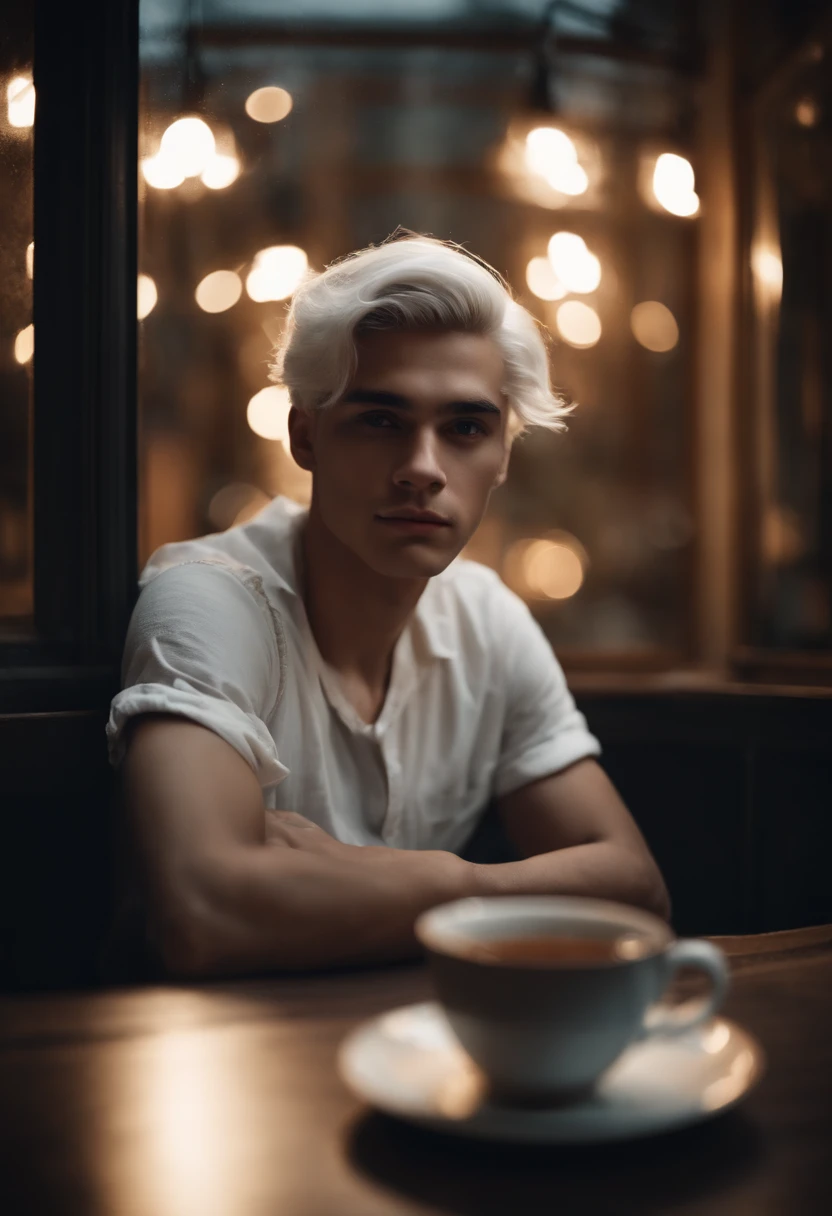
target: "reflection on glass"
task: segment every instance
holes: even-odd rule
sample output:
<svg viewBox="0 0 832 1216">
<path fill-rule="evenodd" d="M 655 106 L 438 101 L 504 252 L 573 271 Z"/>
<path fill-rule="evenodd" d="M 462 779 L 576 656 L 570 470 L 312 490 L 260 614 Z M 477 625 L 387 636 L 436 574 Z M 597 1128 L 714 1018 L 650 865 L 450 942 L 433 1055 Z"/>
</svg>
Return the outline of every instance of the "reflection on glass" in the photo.
<svg viewBox="0 0 832 1216">
<path fill-rule="evenodd" d="M 29 631 L 33 609 L 32 546 L 32 496 L 30 436 L 34 331 L 32 323 L 33 227 L 33 127 L 36 95 L 32 81 L 32 0 L 22 0 L 0 34 L 0 263 L 3 267 L 0 282 L 0 639 Z"/>
<path fill-rule="evenodd" d="M 829 70 L 832 42 L 828 37 L 811 55 L 796 58 L 774 83 L 760 110 L 754 148 L 758 175 L 749 257 L 754 315 L 752 400 L 755 412 L 755 515 L 749 530 L 754 537 L 755 577 L 749 592 L 752 646 L 783 652 L 828 651 L 832 645 L 832 369 L 828 355 L 832 315 L 830 307 L 828 250 L 832 247 L 832 183 L 827 168 L 832 158 L 832 75 Z"/>
<path fill-rule="evenodd" d="M 465 554 L 494 566 L 528 602 L 559 649 L 628 652 L 681 646 L 690 602 L 686 588 L 694 525 L 686 490 L 686 399 L 692 222 L 679 223 L 657 201 L 651 181 L 665 132 L 649 128 L 650 116 L 676 104 L 674 90 L 640 99 L 643 131 L 620 127 L 621 96 L 649 85 L 625 63 L 607 61 L 601 83 L 585 64 L 560 72 L 557 123 L 529 107 L 530 50 L 465 45 L 462 5 L 455 6 L 455 45 L 424 45 L 443 19 L 425 23 L 424 6 L 405 3 L 374 17 L 365 6 L 329 7 L 325 19 L 344 23 L 345 39 L 324 46 L 308 33 L 321 4 L 297 0 L 291 41 L 260 19 L 250 40 L 231 0 L 211 5 L 211 27 L 182 25 L 175 9 L 143 6 L 141 162 L 141 266 L 152 267 L 159 298 L 141 326 L 141 560 L 164 542 L 228 527 L 278 492 L 308 503 L 311 476 L 294 464 L 287 442 L 288 399 L 269 380 L 270 354 L 282 331 L 287 304 L 304 275 L 403 227 L 458 241 L 493 265 L 552 336 L 553 380 L 578 406 L 565 437 L 533 432 L 516 442 L 508 482 L 497 494 Z M 235 158 L 239 171 L 227 189 L 212 177 L 221 156 Z M 422 24 L 417 44 L 407 34 L 381 45 L 398 21 Z M 635 189 L 643 158 L 649 161 L 649 201 Z M 674 188 L 689 206 L 695 183 L 690 171 Z M 518 6 L 493 6 L 522 24 Z"/>
</svg>

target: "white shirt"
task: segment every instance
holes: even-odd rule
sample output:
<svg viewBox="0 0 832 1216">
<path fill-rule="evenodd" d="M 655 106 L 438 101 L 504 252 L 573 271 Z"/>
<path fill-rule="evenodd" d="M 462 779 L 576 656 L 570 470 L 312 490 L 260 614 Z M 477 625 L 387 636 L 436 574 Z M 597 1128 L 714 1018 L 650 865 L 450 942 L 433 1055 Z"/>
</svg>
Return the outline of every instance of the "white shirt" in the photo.
<svg viewBox="0 0 832 1216">
<path fill-rule="evenodd" d="M 140 578 L 141 591 L 127 633 L 122 672 L 123 690 L 113 699 L 107 732 L 111 764 L 122 760 L 124 727 L 130 716 L 148 712 L 176 713 L 214 730 L 243 756 L 260 780 L 266 807 L 298 811 L 344 843 L 462 851 L 489 801 L 601 751 L 573 701 L 551 647 L 524 603 L 487 567 L 458 557 L 428 584 L 395 647 L 387 697 L 376 723 L 365 723 L 344 695 L 337 672 L 324 662 L 313 637 L 299 590 L 300 534 L 307 511 L 279 496 L 250 521 L 218 534 L 163 546 L 152 555 Z"/>
</svg>

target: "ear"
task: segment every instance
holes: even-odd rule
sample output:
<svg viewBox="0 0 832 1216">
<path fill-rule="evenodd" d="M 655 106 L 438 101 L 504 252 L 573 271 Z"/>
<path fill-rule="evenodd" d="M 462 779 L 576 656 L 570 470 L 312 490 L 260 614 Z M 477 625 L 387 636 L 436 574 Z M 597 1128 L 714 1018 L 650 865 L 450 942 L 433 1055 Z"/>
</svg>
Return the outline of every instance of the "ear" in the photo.
<svg viewBox="0 0 832 1216">
<path fill-rule="evenodd" d="M 502 461 L 498 472 L 493 483 L 493 488 L 496 489 L 503 485 L 506 480 L 508 471 L 511 452 L 511 444 L 508 440 L 506 443 Z"/>
<path fill-rule="evenodd" d="M 316 429 L 316 418 L 313 412 L 299 409 L 292 405 L 288 417 L 289 438 L 291 454 L 298 465 L 307 471 L 314 472 L 315 462 L 314 442 Z"/>
</svg>

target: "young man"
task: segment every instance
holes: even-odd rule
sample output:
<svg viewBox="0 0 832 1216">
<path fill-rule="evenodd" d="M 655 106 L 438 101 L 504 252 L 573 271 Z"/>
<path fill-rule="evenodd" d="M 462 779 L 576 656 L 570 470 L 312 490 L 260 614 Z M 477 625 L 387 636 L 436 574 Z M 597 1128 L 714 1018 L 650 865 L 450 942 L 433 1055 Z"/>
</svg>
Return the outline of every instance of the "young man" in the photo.
<svg viewBox="0 0 832 1216">
<path fill-rule="evenodd" d="M 293 458 L 314 477 L 309 512 L 279 497 L 246 524 L 202 539 L 163 546 L 148 563 L 126 641 L 123 691 L 114 699 L 107 731 L 113 764 L 123 763 L 125 798 L 150 941 L 169 973 L 195 977 L 404 957 L 417 951 L 411 927 L 418 913 L 433 905 L 467 895 L 541 893 L 590 895 L 629 902 L 668 916 L 667 892 L 644 839 L 594 757 L 600 749 L 575 707 L 551 648 L 526 607 L 490 569 L 456 558 L 484 515 L 491 492 L 505 480 L 513 436 L 527 424 L 562 428 L 563 405 L 551 392 L 545 347 L 534 323 L 489 267 L 442 241 L 412 237 L 365 250 L 310 278 L 295 294 L 274 375 L 291 390 L 290 436 Z M 459 856 L 492 798 L 521 861 L 479 866 Z"/>
</svg>

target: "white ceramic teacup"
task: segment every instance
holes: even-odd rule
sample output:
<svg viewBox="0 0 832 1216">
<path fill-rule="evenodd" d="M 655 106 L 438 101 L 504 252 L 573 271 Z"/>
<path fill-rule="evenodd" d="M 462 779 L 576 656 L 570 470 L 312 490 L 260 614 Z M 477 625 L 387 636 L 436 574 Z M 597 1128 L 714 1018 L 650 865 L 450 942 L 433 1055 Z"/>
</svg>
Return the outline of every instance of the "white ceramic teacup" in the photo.
<svg viewBox="0 0 832 1216">
<path fill-rule="evenodd" d="M 487 1076 L 499 1100 L 539 1103 L 568 1101 L 586 1093 L 629 1044 L 652 1035 L 680 1035 L 710 1018 L 721 1005 L 728 987 L 728 970 L 724 954 L 710 943 L 699 939 L 677 940 L 666 923 L 650 913 L 618 903 L 580 897 L 506 896 L 464 899 L 432 909 L 418 918 L 415 931 L 427 954 L 439 1000 L 460 1043 Z M 513 960 L 483 961 L 483 947 L 520 938 L 586 938 L 610 941 L 613 958 L 530 963 Z M 678 1007 L 655 1006 L 681 966 L 702 969 L 711 979 L 709 995 Z"/>
</svg>

